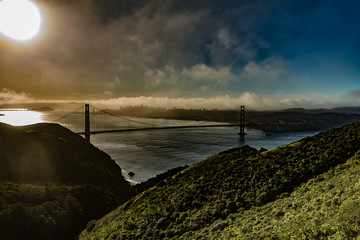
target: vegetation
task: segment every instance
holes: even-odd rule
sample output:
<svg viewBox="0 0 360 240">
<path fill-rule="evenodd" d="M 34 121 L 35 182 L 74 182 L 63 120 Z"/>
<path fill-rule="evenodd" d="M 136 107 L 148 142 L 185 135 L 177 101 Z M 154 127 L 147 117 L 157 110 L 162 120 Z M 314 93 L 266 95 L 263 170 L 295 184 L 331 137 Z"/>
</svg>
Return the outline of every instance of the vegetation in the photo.
<svg viewBox="0 0 360 240">
<path fill-rule="evenodd" d="M 60 239 L 74 239 L 81 229 L 85 227 L 87 222 L 95 218 L 99 218 L 116 207 L 121 201 L 115 191 L 103 190 L 104 186 L 82 185 L 61 185 L 53 183 L 49 183 L 45 185 L 39 184 L 34 184 L 7 182 L 0 182 L 0 191 L 2 195 L 0 201 L 0 231 L 2 239 Z"/>
<path fill-rule="evenodd" d="M 79 232 L 86 227 L 87 222 L 101 217 L 105 214 L 130 198 L 131 194 L 129 183 L 122 177 L 120 167 L 106 154 L 87 142 L 81 137 L 58 125 L 52 124 L 40 124 L 23 127 L 14 127 L 0 123 L 0 137 L 3 141 L 0 146 L 0 233 L 1 239 L 13 240 L 18 239 L 49 239 L 54 240 L 75 239 Z"/>
<path fill-rule="evenodd" d="M 191 239 L 201 238 L 218 239 L 354 239 L 359 236 L 360 232 L 360 167 L 359 151 L 351 160 L 334 168 L 329 171 L 314 178 L 296 188 L 291 194 L 283 194 L 279 196 L 276 201 L 267 204 L 263 206 L 255 206 L 248 210 L 242 210 L 230 215 L 224 220 L 220 219 L 209 226 L 197 232 L 193 232 L 187 236 Z"/>
<path fill-rule="evenodd" d="M 230 238 L 246 239 L 251 238 L 287 238 L 319 239 L 331 236 L 356 236 L 359 232 L 357 210 L 360 203 L 356 190 L 347 179 L 359 169 L 356 152 L 360 150 L 360 122 L 338 129 L 334 129 L 270 151 L 259 151 L 248 146 L 219 153 L 192 166 L 163 181 L 132 199 L 116 210 L 107 215 L 81 234 L 80 239 L 133 239 L 142 238 L 157 239 Z M 285 221 L 283 225 L 284 231 L 276 225 L 281 219 Z M 344 185 L 336 183 L 343 178 Z M 346 185 L 349 189 L 339 190 Z M 341 198 L 346 191 L 346 199 Z M 350 168 L 355 171 L 345 171 Z M 347 163 L 350 158 L 354 159 Z"/>
<path fill-rule="evenodd" d="M 155 177 L 151 178 L 144 182 L 132 186 L 132 190 L 134 194 L 135 195 L 140 193 L 148 189 L 153 187 L 159 183 L 181 171 L 189 167 L 190 166 L 184 165 L 186 166 L 182 166 L 171 169 L 166 171 L 166 172 L 159 174 Z"/>
</svg>

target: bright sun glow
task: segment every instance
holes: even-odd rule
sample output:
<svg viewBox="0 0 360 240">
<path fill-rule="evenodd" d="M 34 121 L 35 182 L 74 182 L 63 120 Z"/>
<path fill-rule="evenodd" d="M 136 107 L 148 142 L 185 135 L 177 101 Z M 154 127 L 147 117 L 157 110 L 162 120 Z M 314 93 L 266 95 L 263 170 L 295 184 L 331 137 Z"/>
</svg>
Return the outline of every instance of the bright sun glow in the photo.
<svg viewBox="0 0 360 240">
<path fill-rule="evenodd" d="M 32 38 L 37 35 L 40 30 L 42 20 L 39 8 L 35 4 L 29 0 L 0 0 L 0 32 L 6 36 L 12 39 L 17 40 L 28 40 Z"/>
<path fill-rule="evenodd" d="M 33 124 L 43 122 L 42 115 L 42 113 L 38 112 L 23 110 L 13 110 L 1 111 L 0 109 L 0 122 L 8 124 L 15 126 L 21 126 Z"/>
</svg>

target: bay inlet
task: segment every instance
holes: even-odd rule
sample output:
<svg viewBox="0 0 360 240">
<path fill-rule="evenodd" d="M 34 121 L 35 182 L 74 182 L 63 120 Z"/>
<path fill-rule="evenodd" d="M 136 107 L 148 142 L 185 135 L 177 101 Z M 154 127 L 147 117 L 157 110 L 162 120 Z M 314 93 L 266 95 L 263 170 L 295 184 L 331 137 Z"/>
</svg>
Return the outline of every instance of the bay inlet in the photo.
<svg viewBox="0 0 360 240">
<path fill-rule="evenodd" d="M 91 136 L 91 142 L 100 149 L 109 154 L 122 168 L 124 177 L 130 182 L 139 183 L 175 167 L 187 165 L 191 165 L 216 153 L 232 148 L 247 145 L 258 149 L 263 148 L 270 150 L 277 147 L 297 141 L 303 138 L 319 133 L 314 131 L 280 133 L 271 135 L 267 135 L 260 130 L 246 129 L 247 134 L 244 142 L 240 141 L 237 127 L 217 127 L 215 128 L 179 129 L 136 132 L 97 134 Z M 134 172 L 135 176 L 129 177 L 128 172 Z"/>
</svg>

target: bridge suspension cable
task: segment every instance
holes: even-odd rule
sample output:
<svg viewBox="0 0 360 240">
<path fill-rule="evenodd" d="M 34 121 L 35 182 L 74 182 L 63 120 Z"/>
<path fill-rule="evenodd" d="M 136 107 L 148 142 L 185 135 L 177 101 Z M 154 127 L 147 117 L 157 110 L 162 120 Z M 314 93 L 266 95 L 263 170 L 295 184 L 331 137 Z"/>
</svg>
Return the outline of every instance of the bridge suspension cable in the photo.
<svg viewBox="0 0 360 240">
<path fill-rule="evenodd" d="M 84 131 L 84 123 L 85 125 L 84 112 L 85 112 L 84 105 L 81 106 L 72 111 L 66 114 L 55 120 L 54 121 L 54 122 L 59 123 L 65 127 L 66 127 L 75 132 Z"/>
<path fill-rule="evenodd" d="M 55 122 L 59 123 L 79 134 L 85 134 L 85 138 L 90 142 L 90 134 L 101 133 L 105 133 L 126 131 L 145 130 L 168 129 L 184 128 L 205 127 L 215 127 L 236 126 L 240 126 L 240 135 L 245 136 L 244 128 L 245 124 L 245 107 L 241 105 L 239 120 L 239 124 L 218 124 L 194 125 L 160 126 L 155 124 L 132 119 L 127 117 L 119 116 L 106 110 L 87 104 L 86 104 L 70 112 L 55 120 Z"/>
<path fill-rule="evenodd" d="M 83 110 L 84 108 L 84 106 L 82 106 L 72 111 L 71 112 L 66 114 L 55 120 L 55 122 L 60 122 L 60 121 L 69 117 L 73 115 L 74 113 L 80 111 L 78 110 Z"/>
<path fill-rule="evenodd" d="M 90 105 L 87 110 L 86 109 L 86 105 L 84 105 L 62 116 L 54 121 L 61 124 L 75 132 L 80 133 L 86 132 L 85 126 L 86 124 L 86 111 L 88 111 L 89 115 L 89 128 L 91 132 L 102 131 L 117 129 L 135 129 L 151 127 L 157 127 L 157 124 L 148 123 L 136 120 L 121 116 L 115 114 L 100 108 Z"/>
<path fill-rule="evenodd" d="M 139 121 L 138 121 L 121 116 L 119 116 L 115 114 L 109 112 L 103 109 L 98 108 L 94 106 L 90 106 L 94 109 L 99 111 L 97 112 L 104 115 L 104 116 L 108 115 L 118 119 L 123 120 L 129 123 L 137 124 L 136 127 L 143 126 L 157 126 L 156 124 L 152 124 Z M 130 126 L 132 125 L 127 125 Z"/>
</svg>

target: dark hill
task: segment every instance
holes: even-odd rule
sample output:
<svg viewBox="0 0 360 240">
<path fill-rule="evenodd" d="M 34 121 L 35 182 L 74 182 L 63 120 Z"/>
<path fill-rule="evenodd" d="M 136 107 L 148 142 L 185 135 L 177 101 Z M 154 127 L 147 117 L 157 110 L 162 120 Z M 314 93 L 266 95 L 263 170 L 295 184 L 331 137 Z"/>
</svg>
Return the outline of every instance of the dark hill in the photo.
<svg viewBox="0 0 360 240">
<path fill-rule="evenodd" d="M 120 167 L 106 154 L 87 142 L 80 136 L 57 124 L 39 124 L 22 127 L 15 127 L 0 123 L 0 192 L 1 196 L 0 203 L 0 233 L 1 239 L 74 239 L 79 231 L 86 226 L 87 222 L 102 216 L 115 207 L 129 199 L 130 195 L 130 187 L 127 181 L 122 176 Z"/>
<path fill-rule="evenodd" d="M 338 129 L 334 129 L 270 151 L 259 151 L 249 147 L 245 147 L 229 150 L 215 155 L 200 162 L 161 182 L 154 187 L 142 193 L 94 224 L 92 228 L 83 232 L 80 239 L 212 239 L 247 239 L 253 229 L 247 228 L 246 223 L 254 219 L 241 219 L 246 215 L 253 218 L 256 213 L 252 210 L 272 203 L 283 196 L 287 196 L 304 183 L 330 171 L 340 165 L 344 164 L 360 150 L 360 123 L 358 122 Z M 297 234 L 291 232 L 290 236 L 298 236 L 302 239 L 324 239 L 329 236 L 356 236 L 359 232 L 357 217 L 351 215 L 347 205 L 344 218 L 349 217 L 351 221 L 340 222 L 339 228 L 326 230 L 310 229 L 306 232 Z M 284 216 L 285 212 L 278 210 L 267 218 Z M 326 219 L 327 212 L 322 212 L 323 219 L 312 226 L 321 228 L 322 220 Z M 269 234 L 266 238 L 277 239 L 276 235 Z M 340 204 L 344 200 L 339 197 L 335 204 Z M 241 226 L 231 225 L 233 223 L 241 223 L 246 225 Z M 355 206 L 360 203 L 357 201 L 349 203 Z M 262 239 L 258 236 L 252 235 L 253 238 Z M 220 235 L 211 235 L 212 231 Z M 226 229 L 230 231 L 222 234 Z"/>
</svg>

